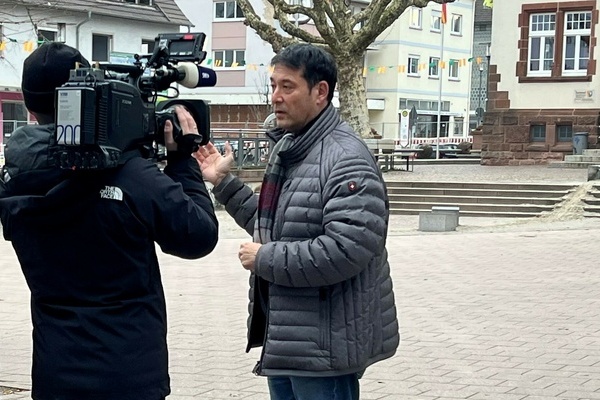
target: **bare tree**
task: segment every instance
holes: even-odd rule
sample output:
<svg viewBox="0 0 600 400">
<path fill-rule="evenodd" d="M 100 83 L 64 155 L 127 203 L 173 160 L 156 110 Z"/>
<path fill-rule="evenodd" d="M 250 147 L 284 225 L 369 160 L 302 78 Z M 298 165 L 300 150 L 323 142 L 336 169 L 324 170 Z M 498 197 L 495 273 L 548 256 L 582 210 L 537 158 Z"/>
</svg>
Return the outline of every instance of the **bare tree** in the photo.
<svg viewBox="0 0 600 400">
<path fill-rule="evenodd" d="M 270 80 L 268 72 L 264 71 L 260 71 L 257 76 L 254 80 L 257 92 L 260 99 L 258 103 L 251 106 L 251 110 L 254 115 L 256 121 L 260 121 L 264 120 L 271 111 L 270 102 Z"/>
<path fill-rule="evenodd" d="M 289 44 L 300 41 L 307 42 L 326 47 L 335 58 L 339 68 L 338 87 L 341 115 L 352 127 L 364 137 L 369 137 L 370 131 L 366 95 L 362 74 L 364 56 L 367 48 L 381 33 L 398 19 L 405 9 L 411 6 L 424 7 L 431 1 L 438 3 L 450 3 L 455 0 L 373 0 L 360 12 L 352 14 L 350 7 L 352 0 L 312 0 L 313 7 L 289 3 L 298 3 L 287 0 L 263 0 L 268 10 L 267 14 L 277 20 L 281 29 L 287 34 L 281 35 L 266 16 L 261 18 L 255 11 L 250 0 L 236 1 L 246 16 L 245 24 L 251 27 L 264 40 L 270 44 L 276 53 Z M 311 34 L 297 23 L 299 15 L 309 19 L 318 31 L 318 35 Z"/>
</svg>

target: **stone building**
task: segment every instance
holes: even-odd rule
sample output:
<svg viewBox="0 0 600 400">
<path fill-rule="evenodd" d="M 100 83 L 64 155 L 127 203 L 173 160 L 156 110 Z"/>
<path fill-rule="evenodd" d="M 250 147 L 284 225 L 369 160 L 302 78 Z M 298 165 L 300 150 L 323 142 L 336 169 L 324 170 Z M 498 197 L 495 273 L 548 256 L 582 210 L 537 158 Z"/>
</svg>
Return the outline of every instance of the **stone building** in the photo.
<svg viewBox="0 0 600 400">
<path fill-rule="evenodd" d="M 539 164 L 563 160 L 564 155 L 573 153 L 573 135 L 586 135 L 589 148 L 597 148 L 600 122 L 600 79 L 598 75 L 598 37 L 599 5 L 596 0 L 563 0 L 556 2 L 536 0 L 495 1 L 493 12 L 492 37 L 487 109 L 484 117 L 482 133 L 482 165 L 516 165 Z"/>
</svg>

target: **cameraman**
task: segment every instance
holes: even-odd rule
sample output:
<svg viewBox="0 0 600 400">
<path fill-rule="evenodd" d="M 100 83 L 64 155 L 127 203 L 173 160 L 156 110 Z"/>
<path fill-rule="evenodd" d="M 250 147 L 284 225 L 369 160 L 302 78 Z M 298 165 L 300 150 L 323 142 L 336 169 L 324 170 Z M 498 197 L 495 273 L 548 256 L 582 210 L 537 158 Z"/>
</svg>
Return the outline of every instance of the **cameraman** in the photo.
<svg viewBox="0 0 600 400">
<path fill-rule="evenodd" d="M 170 122 L 165 126 L 165 141 L 168 151 L 168 163 L 163 175 L 154 163 L 141 157 L 129 157 L 116 168 L 93 172 L 61 171 L 53 165 L 51 154 L 54 141 L 54 90 L 65 83 L 76 64 L 90 65 L 76 49 L 59 43 L 49 43 L 38 48 L 24 62 L 22 85 L 26 107 L 40 122 L 40 126 L 26 126 L 15 131 L 6 147 L 6 165 L 0 185 L 0 213 L 5 239 L 11 240 L 30 290 L 33 332 L 32 398 L 36 400 L 60 399 L 65 400 L 161 400 L 170 393 L 168 367 L 166 306 L 155 246 L 156 242 L 165 253 L 188 259 L 202 258 L 214 249 L 218 238 L 218 226 L 213 207 L 196 160 L 188 154 L 177 152 Z M 179 107 L 176 112 L 184 133 L 197 133 L 196 124 L 188 112 Z"/>
</svg>

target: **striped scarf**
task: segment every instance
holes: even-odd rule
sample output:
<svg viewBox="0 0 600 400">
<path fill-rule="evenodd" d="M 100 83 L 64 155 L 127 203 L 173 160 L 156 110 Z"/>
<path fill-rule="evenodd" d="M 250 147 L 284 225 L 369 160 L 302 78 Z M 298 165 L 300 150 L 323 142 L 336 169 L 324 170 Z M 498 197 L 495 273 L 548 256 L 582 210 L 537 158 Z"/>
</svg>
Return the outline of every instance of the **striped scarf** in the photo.
<svg viewBox="0 0 600 400">
<path fill-rule="evenodd" d="M 266 169 L 261 188 L 258 205 L 258 215 L 255 223 L 254 242 L 265 244 L 273 240 L 272 236 L 275 214 L 281 190 L 286 178 L 286 167 L 301 162 L 310 150 L 341 123 L 339 116 L 333 105 L 329 104 L 308 128 L 306 132 L 296 136 L 278 127 L 266 134 L 276 141 Z"/>
<path fill-rule="evenodd" d="M 275 145 L 269 159 L 261 187 L 258 205 L 257 227 L 255 230 L 254 241 L 263 244 L 272 241 L 272 235 L 273 222 L 280 193 L 285 180 L 286 170 L 279 153 L 290 148 L 294 141 L 294 135 L 291 133 L 286 133 Z"/>
</svg>

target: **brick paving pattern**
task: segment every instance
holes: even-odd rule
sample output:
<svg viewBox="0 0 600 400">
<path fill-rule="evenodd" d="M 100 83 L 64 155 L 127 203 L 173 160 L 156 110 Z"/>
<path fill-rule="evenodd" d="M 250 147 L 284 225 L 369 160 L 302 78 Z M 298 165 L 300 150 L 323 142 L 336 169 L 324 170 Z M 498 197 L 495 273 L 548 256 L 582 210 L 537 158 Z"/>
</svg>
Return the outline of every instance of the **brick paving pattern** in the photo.
<svg viewBox="0 0 600 400">
<path fill-rule="evenodd" d="M 392 216 L 390 223 L 389 249 L 402 333 L 401 347 L 394 357 L 369 368 L 361 381 L 362 399 L 402 400 L 485 399 L 501 400 L 600 399 L 600 219 L 574 219 L 570 220 L 462 218 L 457 232 L 433 233 L 417 232 L 418 220 L 416 216 Z M 168 400 L 222 399 L 268 400 L 266 378 L 253 376 L 251 370 L 259 356 L 258 348 L 245 354 L 248 276 L 237 260 L 238 245 L 249 238 L 220 210 L 221 239 L 214 253 L 199 261 L 187 261 L 160 254 L 168 311 L 172 393 Z M 31 331 L 27 288 L 10 244 L 0 240 L 0 387 L 22 388 L 24 392 L 0 395 L 1 400 L 30 399 Z M 415 173 L 389 173 L 385 179 L 497 181 L 586 181 L 586 171 L 526 167 L 434 166 L 416 166 Z"/>
</svg>

